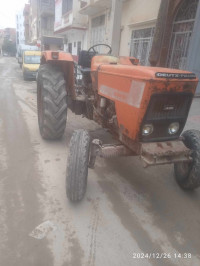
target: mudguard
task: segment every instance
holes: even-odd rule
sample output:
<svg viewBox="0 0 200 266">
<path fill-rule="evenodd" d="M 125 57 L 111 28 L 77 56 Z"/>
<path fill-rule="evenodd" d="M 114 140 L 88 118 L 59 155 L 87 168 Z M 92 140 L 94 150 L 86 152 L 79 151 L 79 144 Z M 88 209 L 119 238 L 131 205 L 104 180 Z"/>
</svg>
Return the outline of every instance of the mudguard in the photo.
<svg viewBox="0 0 200 266">
<path fill-rule="evenodd" d="M 71 91 L 72 98 L 75 98 L 74 85 L 74 61 L 73 57 L 70 53 L 66 53 L 62 51 L 43 51 L 42 53 L 41 60 L 41 64 L 52 63 L 58 65 L 60 65 L 62 70 L 63 71 L 66 82 L 66 89 L 70 91 Z"/>
</svg>

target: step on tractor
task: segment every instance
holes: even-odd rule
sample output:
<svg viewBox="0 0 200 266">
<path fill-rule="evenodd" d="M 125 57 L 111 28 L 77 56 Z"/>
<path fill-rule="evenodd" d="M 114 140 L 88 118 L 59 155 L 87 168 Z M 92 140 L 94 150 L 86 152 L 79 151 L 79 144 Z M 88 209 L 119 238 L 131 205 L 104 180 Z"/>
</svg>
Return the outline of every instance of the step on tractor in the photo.
<svg viewBox="0 0 200 266">
<path fill-rule="evenodd" d="M 103 144 L 100 139 L 91 139 L 89 132 L 81 129 L 74 132 L 71 138 L 70 143 L 66 177 L 66 190 L 67 196 L 72 202 L 80 201 L 85 195 L 87 184 L 88 168 L 94 168 L 96 157 L 110 158 L 120 156 L 139 156 L 143 162 L 144 167 L 168 164 L 174 164 L 175 179 L 180 187 L 186 190 L 192 190 L 200 187 L 200 132 L 196 130 L 188 130 L 181 134 L 185 125 L 198 82 L 195 74 L 187 71 L 157 67 L 141 66 L 135 57 L 113 56 L 111 47 L 105 44 L 100 44 L 91 47 L 88 51 L 80 51 L 78 62 L 74 62 L 72 55 L 61 51 L 44 51 L 41 58 L 41 65 L 39 69 L 37 80 L 37 92 L 38 122 L 41 135 L 44 139 L 51 140 L 61 138 L 65 130 L 67 118 L 67 109 L 69 108 L 77 115 L 82 115 L 87 118 L 94 121 L 109 131 L 117 143 L 113 144 Z M 97 53 L 100 49 L 104 49 L 104 54 Z"/>
</svg>

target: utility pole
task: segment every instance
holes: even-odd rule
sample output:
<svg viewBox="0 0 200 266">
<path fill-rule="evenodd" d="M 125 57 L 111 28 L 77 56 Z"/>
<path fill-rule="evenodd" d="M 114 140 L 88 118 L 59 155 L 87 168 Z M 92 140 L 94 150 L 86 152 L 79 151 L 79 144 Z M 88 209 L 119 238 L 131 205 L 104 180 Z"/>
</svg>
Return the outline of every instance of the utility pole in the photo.
<svg viewBox="0 0 200 266">
<path fill-rule="evenodd" d="M 122 7 L 122 0 L 112 0 L 111 18 L 111 42 L 112 52 L 115 56 L 119 55 L 120 44 L 121 34 L 121 25 Z"/>
</svg>

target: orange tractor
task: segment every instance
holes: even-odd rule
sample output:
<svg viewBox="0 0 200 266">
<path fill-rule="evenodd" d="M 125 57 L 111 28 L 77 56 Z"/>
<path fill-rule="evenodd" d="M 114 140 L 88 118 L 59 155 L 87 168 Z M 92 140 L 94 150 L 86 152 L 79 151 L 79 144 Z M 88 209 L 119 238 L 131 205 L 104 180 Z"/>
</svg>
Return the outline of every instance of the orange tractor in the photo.
<svg viewBox="0 0 200 266">
<path fill-rule="evenodd" d="M 136 58 L 130 57 L 115 57 L 111 55 L 111 46 L 100 44 L 92 47 L 87 51 L 80 52 L 78 65 L 74 62 L 71 55 L 63 52 L 47 51 L 43 52 L 37 80 L 37 91 L 38 119 L 41 136 L 45 139 L 56 139 L 61 138 L 65 130 L 67 117 L 67 108 L 71 109 L 76 115 L 83 115 L 89 119 L 93 120 L 103 127 L 108 129 L 114 138 L 118 140 L 117 144 L 104 145 L 99 139 L 91 139 L 89 133 L 85 130 L 76 130 L 71 137 L 66 178 L 66 191 L 68 198 L 72 201 L 78 201 L 82 199 L 86 191 L 88 171 L 88 167 L 93 168 L 97 156 L 108 158 L 118 156 L 140 156 L 146 168 L 148 166 L 174 163 L 175 178 L 180 187 L 187 190 L 191 190 L 200 186 L 200 132 L 196 130 L 190 130 L 185 132 L 180 136 L 185 125 L 198 81 L 195 74 L 180 70 L 141 66 Z M 102 55 L 97 52 L 98 46 L 105 46 L 109 53 Z"/>
</svg>

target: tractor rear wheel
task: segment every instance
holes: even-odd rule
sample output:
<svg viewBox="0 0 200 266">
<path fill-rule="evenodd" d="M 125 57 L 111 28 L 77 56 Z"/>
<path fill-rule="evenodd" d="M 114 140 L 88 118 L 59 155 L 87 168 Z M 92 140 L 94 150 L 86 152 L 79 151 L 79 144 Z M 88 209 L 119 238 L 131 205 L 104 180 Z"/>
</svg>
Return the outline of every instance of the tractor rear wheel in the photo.
<svg viewBox="0 0 200 266">
<path fill-rule="evenodd" d="M 73 134 L 71 139 L 70 142 L 70 151 L 68 159 L 67 171 L 66 182 L 66 190 L 67 196 L 72 202 L 76 202 L 81 200 L 84 196 L 86 191 L 87 186 L 88 166 L 89 160 L 90 142 L 90 138 L 89 133 L 85 130 L 76 130 Z"/>
<path fill-rule="evenodd" d="M 200 131 L 196 130 L 188 130 L 183 133 L 184 141 L 183 141 L 187 148 L 191 149 L 192 151 L 192 155 L 193 161 L 189 163 L 184 162 L 180 163 L 174 163 L 175 178 L 177 182 L 182 189 L 189 190 L 193 190 L 199 187 L 200 185 Z"/>
<path fill-rule="evenodd" d="M 64 133 L 66 125 L 67 113 L 67 95 L 66 91 L 64 75 L 58 66 L 53 65 L 49 64 L 45 64 L 40 66 L 38 73 L 37 82 L 37 100 L 38 118 L 38 122 L 41 135 L 44 139 L 57 139 L 61 138 Z"/>
</svg>

